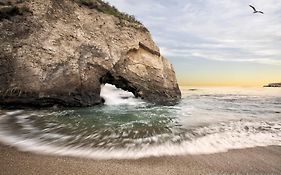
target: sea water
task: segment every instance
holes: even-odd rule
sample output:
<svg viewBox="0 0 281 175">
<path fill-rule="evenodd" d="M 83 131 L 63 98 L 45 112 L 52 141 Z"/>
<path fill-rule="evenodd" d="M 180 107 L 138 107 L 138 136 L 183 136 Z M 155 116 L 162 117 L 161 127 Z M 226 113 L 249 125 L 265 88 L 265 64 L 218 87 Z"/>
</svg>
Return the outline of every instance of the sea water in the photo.
<svg viewBox="0 0 281 175">
<path fill-rule="evenodd" d="M 0 142 L 13 146 L 23 151 L 28 151 L 43 154 L 73 156 L 97 159 L 134 159 L 153 156 L 183 155 L 192 154 L 209 154 L 227 151 L 233 149 L 240 149 L 261 146 L 277 145 L 281 146 L 281 88 L 191 88 L 185 87 L 181 88 L 183 98 L 176 106 L 161 106 L 148 103 L 134 97 L 132 93 L 126 92 L 106 84 L 102 89 L 101 95 L 105 100 L 105 104 L 89 108 L 52 109 L 38 110 L 0 110 Z"/>
</svg>

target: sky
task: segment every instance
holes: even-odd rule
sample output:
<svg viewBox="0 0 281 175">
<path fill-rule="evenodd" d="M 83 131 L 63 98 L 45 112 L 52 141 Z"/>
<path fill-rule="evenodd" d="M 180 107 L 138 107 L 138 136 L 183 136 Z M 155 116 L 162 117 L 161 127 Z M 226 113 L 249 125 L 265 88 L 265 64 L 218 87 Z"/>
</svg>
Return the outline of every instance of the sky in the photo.
<svg viewBox="0 0 281 175">
<path fill-rule="evenodd" d="M 174 66 L 179 84 L 191 86 L 261 86 L 273 82 L 281 82 L 281 0 L 140 0 L 106 0 L 111 4 L 117 7 L 119 10 L 133 15 L 147 27 L 151 33 L 161 52 Z M 249 7 L 249 3 L 265 13 L 263 14 L 253 14 L 253 10 Z"/>
</svg>

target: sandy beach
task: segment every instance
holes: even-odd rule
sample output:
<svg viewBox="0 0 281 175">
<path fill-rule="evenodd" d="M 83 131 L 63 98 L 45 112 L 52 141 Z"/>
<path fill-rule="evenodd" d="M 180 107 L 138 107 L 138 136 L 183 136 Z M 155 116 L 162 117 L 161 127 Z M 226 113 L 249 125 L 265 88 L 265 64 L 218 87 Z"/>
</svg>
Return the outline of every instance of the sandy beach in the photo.
<svg viewBox="0 0 281 175">
<path fill-rule="evenodd" d="M 95 160 L 78 158 L 41 155 L 25 152 L 21 152 L 12 147 L 1 145 L 0 148 L 0 174 L 7 175 L 12 175 L 19 174 L 23 175 L 42 174 L 65 174 L 69 175 L 73 174 L 78 175 L 76 174 L 114 175 L 112 174 L 125 175 L 133 174 L 140 175 L 161 175 L 165 174 L 169 175 L 190 174 L 271 174 L 281 174 L 281 147 L 273 146 L 239 150 L 233 150 L 226 153 L 222 153 L 207 155 L 194 155 L 163 157 L 156 157 L 133 160 Z"/>
</svg>

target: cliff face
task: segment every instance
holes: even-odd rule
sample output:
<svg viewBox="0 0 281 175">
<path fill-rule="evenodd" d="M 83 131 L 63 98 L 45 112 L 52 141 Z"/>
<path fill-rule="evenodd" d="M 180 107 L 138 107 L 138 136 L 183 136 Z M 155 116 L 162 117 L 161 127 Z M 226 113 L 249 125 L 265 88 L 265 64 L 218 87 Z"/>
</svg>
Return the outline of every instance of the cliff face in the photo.
<svg viewBox="0 0 281 175">
<path fill-rule="evenodd" d="M 54 104 L 60 104 L 66 106 L 89 106 L 101 103 L 100 92 L 101 84 L 108 83 L 113 84 L 120 88 L 133 92 L 136 96 L 152 102 L 161 103 L 176 102 L 181 96 L 172 66 L 165 58 L 160 55 L 159 50 L 151 38 L 150 34 L 143 25 L 128 18 L 104 12 L 99 9 L 99 3 L 89 5 L 83 1 L 67 0 L 36 0 L 6 1 L 0 0 L 0 104 L 12 104 L 42 106 L 50 106 Z"/>
</svg>

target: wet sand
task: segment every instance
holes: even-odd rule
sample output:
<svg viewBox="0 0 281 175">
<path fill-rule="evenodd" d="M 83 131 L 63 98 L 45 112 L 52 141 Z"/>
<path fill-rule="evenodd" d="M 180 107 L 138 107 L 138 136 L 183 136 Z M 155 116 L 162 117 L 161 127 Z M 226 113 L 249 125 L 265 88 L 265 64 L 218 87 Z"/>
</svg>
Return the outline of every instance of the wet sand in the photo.
<svg viewBox="0 0 281 175">
<path fill-rule="evenodd" d="M 9 146 L 0 145 L 0 175 L 45 175 L 49 174 L 86 175 L 145 175 L 160 175 L 203 174 L 208 174 L 212 175 L 219 174 L 261 174 L 281 174 L 281 147 L 274 146 L 253 148 L 240 150 L 233 150 L 226 153 L 220 153 L 208 155 L 192 155 L 180 156 L 158 157 L 147 158 L 135 160 L 97 160 L 78 158 L 40 155 L 26 152 L 21 152 Z"/>
</svg>

